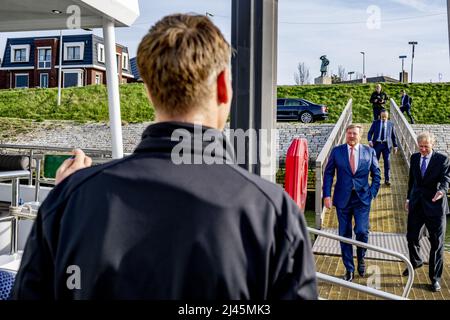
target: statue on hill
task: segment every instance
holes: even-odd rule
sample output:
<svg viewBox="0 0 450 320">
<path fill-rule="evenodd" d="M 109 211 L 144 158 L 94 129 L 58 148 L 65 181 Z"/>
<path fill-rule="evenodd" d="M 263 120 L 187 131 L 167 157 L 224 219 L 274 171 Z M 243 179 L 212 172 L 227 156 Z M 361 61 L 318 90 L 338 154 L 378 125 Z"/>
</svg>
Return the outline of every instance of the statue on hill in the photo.
<svg viewBox="0 0 450 320">
<path fill-rule="evenodd" d="M 326 55 L 322 55 L 320 58 L 320 60 L 322 60 L 321 68 L 320 69 L 321 73 L 321 77 L 323 77 L 327 75 L 327 71 L 329 63 L 329 61 L 326 57 Z"/>
</svg>

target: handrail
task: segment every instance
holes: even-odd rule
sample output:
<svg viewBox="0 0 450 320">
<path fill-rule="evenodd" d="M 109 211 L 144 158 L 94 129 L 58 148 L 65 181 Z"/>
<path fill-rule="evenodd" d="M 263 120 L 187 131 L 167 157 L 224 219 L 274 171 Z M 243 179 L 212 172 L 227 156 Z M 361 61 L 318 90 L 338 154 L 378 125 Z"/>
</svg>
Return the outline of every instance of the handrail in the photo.
<svg viewBox="0 0 450 320">
<path fill-rule="evenodd" d="M 403 292 L 402 297 L 407 298 L 411 290 L 414 278 L 414 269 L 410 261 L 402 254 L 395 251 L 376 246 L 358 241 L 353 239 L 347 238 L 326 232 L 312 228 L 308 227 L 308 231 L 313 234 L 329 238 L 335 240 L 350 244 L 356 245 L 356 246 L 364 248 L 386 254 L 398 258 L 404 262 L 405 262 L 409 272 L 408 279 Z M 371 295 L 373 292 L 366 291 Z"/>
<path fill-rule="evenodd" d="M 325 208 L 323 207 L 322 196 L 323 192 L 322 188 L 323 184 L 323 174 L 326 163 L 333 147 L 338 144 L 344 142 L 345 133 L 345 129 L 352 121 L 352 99 L 349 99 L 347 104 L 332 131 L 324 146 L 318 156 L 316 160 L 315 171 L 315 186 L 316 184 L 315 193 L 315 200 L 316 226 L 319 230 L 321 228 L 323 217 L 325 212 Z"/>
<path fill-rule="evenodd" d="M 413 153 L 417 152 L 418 146 L 415 133 L 412 127 L 407 120 L 393 99 L 391 97 L 390 102 L 391 121 L 395 124 L 394 125 L 396 131 L 397 143 L 400 148 L 403 157 L 409 170 L 410 162 L 410 158 Z"/>
<path fill-rule="evenodd" d="M 317 272 L 316 275 L 319 280 L 337 285 L 338 285 L 362 292 L 381 298 L 392 300 L 409 300 L 407 298 L 376 289 L 358 284 L 341 279 L 331 276 Z"/>
<path fill-rule="evenodd" d="M 4 144 L 0 144 L 0 149 L 13 149 L 34 150 L 43 150 L 47 151 L 64 152 L 70 152 L 75 148 L 65 147 L 46 146 L 36 145 L 24 145 Z M 91 149 L 87 148 L 83 148 L 83 151 L 88 154 L 92 154 L 111 155 L 112 151 L 111 150 Z"/>
</svg>

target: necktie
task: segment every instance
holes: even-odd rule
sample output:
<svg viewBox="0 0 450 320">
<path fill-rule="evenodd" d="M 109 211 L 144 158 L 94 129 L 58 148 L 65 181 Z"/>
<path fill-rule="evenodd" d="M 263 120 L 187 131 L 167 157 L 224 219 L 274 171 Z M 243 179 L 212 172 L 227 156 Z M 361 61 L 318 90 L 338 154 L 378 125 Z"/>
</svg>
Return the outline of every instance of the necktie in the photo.
<svg viewBox="0 0 450 320">
<path fill-rule="evenodd" d="M 386 123 L 382 122 L 382 128 L 380 138 L 381 142 L 385 141 L 385 124 Z"/>
<path fill-rule="evenodd" d="M 422 177 L 424 176 L 426 169 L 426 157 L 422 157 L 422 162 L 421 166 L 420 170 L 421 168 L 421 173 Z"/>
<path fill-rule="evenodd" d="M 356 169 L 355 165 L 354 148 L 352 147 L 350 147 L 350 165 L 352 172 L 352 174 L 355 174 Z"/>
</svg>

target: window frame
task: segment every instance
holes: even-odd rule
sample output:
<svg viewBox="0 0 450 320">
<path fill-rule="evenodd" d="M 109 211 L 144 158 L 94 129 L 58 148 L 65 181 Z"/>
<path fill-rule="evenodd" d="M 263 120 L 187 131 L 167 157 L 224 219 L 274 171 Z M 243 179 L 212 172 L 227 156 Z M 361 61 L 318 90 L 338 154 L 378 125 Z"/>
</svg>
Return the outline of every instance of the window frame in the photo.
<svg viewBox="0 0 450 320">
<path fill-rule="evenodd" d="M 64 50 L 64 58 L 63 56 L 64 61 L 79 61 L 84 60 L 84 51 L 85 43 L 83 42 L 65 42 L 63 52 Z M 79 47 L 80 55 L 78 59 L 73 59 L 75 58 L 69 59 L 68 50 L 70 48 L 74 48 Z"/>
<path fill-rule="evenodd" d="M 128 56 L 129 58 L 128 53 L 124 52 L 122 52 L 122 70 L 128 70 L 129 62 L 128 58 Z"/>
<path fill-rule="evenodd" d="M 49 73 L 40 73 L 39 76 L 39 84 L 40 88 L 49 88 Z M 42 86 L 42 77 L 44 74 L 47 78 L 47 86 L 45 87 Z"/>
<path fill-rule="evenodd" d="M 37 69 L 51 69 L 52 65 L 52 48 L 50 47 L 38 47 L 37 50 Z M 40 50 L 50 50 L 50 60 L 46 61 L 48 60 L 41 61 L 39 60 L 40 56 Z M 44 67 L 40 67 L 40 62 L 42 62 L 44 63 Z M 47 64 L 48 62 L 48 66 Z"/>
<path fill-rule="evenodd" d="M 104 44 L 100 43 L 97 43 L 97 61 L 101 63 L 105 63 L 105 53 Z"/>
<path fill-rule="evenodd" d="M 30 45 L 28 44 L 24 44 L 26 45 L 10 45 L 10 62 L 13 63 L 24 63 L 29 62 L 30 56 Z M 15 54 L 16 50 L 24 50 L 25 48 L 25 60 L 16 61 L 16 56 Z"/>
<path fill-rule="evenodd" d="M 30 77 L 29 73 L 16 73 L 14 74 L 15 76 L 15 88 L 29 88 L 29 83 Z M 20 76 L 27 76 L 27 85 L 25 86 L 18 87 L 17 84 L 17 77 Z"/>
</svg>

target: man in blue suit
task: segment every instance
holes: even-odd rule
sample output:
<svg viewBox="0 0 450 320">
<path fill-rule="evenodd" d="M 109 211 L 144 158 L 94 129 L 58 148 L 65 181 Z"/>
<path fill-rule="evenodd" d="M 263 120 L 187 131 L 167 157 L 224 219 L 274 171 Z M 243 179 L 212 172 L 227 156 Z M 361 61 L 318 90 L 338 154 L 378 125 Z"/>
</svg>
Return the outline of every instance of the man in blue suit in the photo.
<svg viewBox="0 0 450 320">
<path fill-rule="evenodd" d="M 362 129 L 360 126 L 352 124 L 346 128 L 346 144 L 340 145 L 333 148 L 327 163 L 324 174 L 323 190 L 324 204 L 326 208 L 331 209 L 332 204 L 331 199 L 331 191 L 335 172 L 337 172 L 337 179 L 334 190 L 333 204 L 336 208 L 339 225 L 339 235 L 348 238 L 352 238 L 352 216 L 355 220 L 355 224 L 354 231 L 356 236 L 356 240 L 366 243 L 368 242 L 369 228 L 369 216 L 371 201 L 377 195 L 380 185 L 381 176 L 376 155 L 374 150 L 368 146 L 360 144 Z M 352 245 L 341 242 L 341 250 L 343 262 L 346 269 L 344 280 L 353 281 L 354 271 L 353 250 Z M 358 270 L 359 275 L 364 277 L 365 273 L 365 261 L 364 259 L 366 250 L 363 248 L 357 248 Z M 369 173 L 372 178 L 372 182 L 369 186 Z"/>
<path fill-rule="evenodd" d="M 376 153 L 377 158 L 378 162 L 382 153 L 383 157 L 384 163 L 384 168 L 385 184 L 390 187 L 390 157 L 391 149 L 393 148 L 396 154 L 398 149 L 395 131 L 393 123 L 388 119 L 388 110 L 381 111 L 381 120 L 374 120 L 368 133 L 368 137 L 369 145 L 374 148 Z"/>
</svg>

